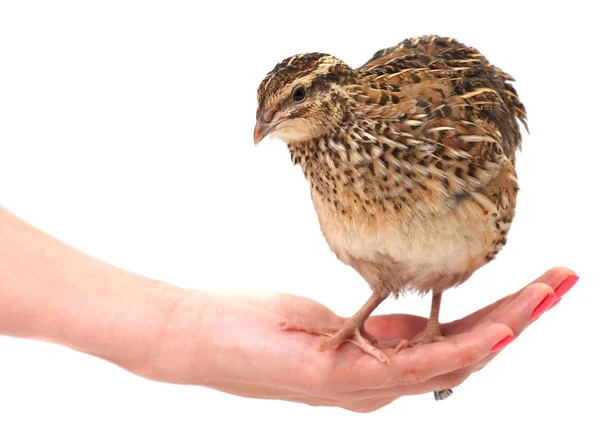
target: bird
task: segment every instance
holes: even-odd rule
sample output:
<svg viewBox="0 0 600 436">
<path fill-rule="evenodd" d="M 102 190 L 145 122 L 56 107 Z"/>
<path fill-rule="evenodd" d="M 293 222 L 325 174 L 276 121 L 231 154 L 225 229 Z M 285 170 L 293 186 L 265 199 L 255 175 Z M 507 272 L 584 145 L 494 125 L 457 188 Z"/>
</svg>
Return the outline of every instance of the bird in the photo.
<svg viewBox="0 0 600 436">
<path fill-rule="evenodd" d="M 493 260 L 505 244 L 514 217 L 518 190 L 515 156 L 521 149 L 522 125 L 528 132 L 526 111 L 513 85 L 514 78 L 489 62 L 479 51 L 449 37 L 426 35 L 407 39 L 398 44 L 378 51 L 362 66 L 354 68 L 332 55 L 316 52 L 295 55 L 282 60 L 265 76 L 258 88 L 254 143 L 258 145 L 266 136 L 286 142 L 294 165 L 300 166 L 310 187 L 310 193 L 321 231 L 330 248 L 340 261 L 356 270 L 370 286 L 371 294 L 366 303 L 339 327 L 313 325 L 301 320 L 284 320 L 279 326 L 284 330 L 305 332 L 326 337 L 319 347 L 320 351 L 335 349 L 347 341 L 383 362 L 391 362 L 364 325 L 367 318 L 389 296 L 399 297 L 408 293 L 431 294 L 431 310 L 425 329 L 412 340 L 404 339 L 397 344 L 394 354 L 408 348 L 444 340 L 439 321 L 442 293 L 467 281 L 476 270 Z M 447 398 L 453 391 L 448 389 L 434 392 L 436 400 Z"/>
</svg>

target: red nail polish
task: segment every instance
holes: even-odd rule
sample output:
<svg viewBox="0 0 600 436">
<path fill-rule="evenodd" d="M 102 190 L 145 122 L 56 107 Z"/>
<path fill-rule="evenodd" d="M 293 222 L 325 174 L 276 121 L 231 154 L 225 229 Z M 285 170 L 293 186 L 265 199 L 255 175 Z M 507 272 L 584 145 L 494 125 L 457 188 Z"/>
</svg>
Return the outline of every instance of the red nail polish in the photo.
<svg viewBox="0 0 600 436">
<path fill-rule="evenodd" d="M 492 347 L 491 352 L 495 352 L 500 350 L 510 343 L 514 340 L 514 336 L 513 335 L 509 335 L 507 336 Z"/>
<path fill-rule="evenodd" d="M 550 293 L 539 303 L 532 313 L 531 317 L 531 321 L 535 321 L 537 319 L 552 306 L 556 298 L 554 294 Z"/>
<path fill-rule="evenodd" d="M 576 275 L 570 275 L 555 289 L 555 293 L 558 298 L 559 296 L 559 298 L 563 296 L 576 284 L 579 279 L 580 278 Z"/>
<path fill-rule="evenodd" d="M 555 298 L 552 304 L 548 310 L 552 308 L 556 305 L 561 301 L 561 298 Z"/>
</svg>

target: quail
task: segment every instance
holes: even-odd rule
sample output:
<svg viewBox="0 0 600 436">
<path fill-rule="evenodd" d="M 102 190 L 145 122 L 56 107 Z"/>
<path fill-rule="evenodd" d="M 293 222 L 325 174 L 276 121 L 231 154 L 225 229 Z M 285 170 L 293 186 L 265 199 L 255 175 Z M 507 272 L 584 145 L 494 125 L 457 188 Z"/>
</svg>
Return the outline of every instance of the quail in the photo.
<svg viewBox="0 0 600 436">
<path fill-rule="evenodd" d="M 311 196 L 322 232 L 329 246 L 339 260 L 355 269 L 370 286 L 372 294 L 366 303 L 339 328 L 312 325 L 299 320 L 282 321 L 281 328 L 326 336 L 319 350 L 335 349 L 344 342 L 351 342 L 383 362 L 390 362 L 364 327 L 365 321 L 379 304 L 391 295 L 397 297 L 408 292 L 432 295 L 431 313 L 425 330 L 410 341 L 402 340 L 394 350 L 443 340 L 438 319 L 443 292 L 464 282 L 479 268 L 493 259 L 503 247 L 514 216 L 518 185 L 515 167 L 515 153 L 521 146 L 520 122 L 527 129 L 525 110 L 512 83 L 513 77 L 491 64 L 479 51 L 450 38 L 429 35 L 405 40 L 398 45 L 377 51 L 367 63 L 355 69 L 333 56 L 322 53 L 307 53 L 289 57 L 276 65 L 259 86 L 254 141 L 257 145 L 266 135 L 286 142 L 293 163 L 300 166 L 310 186 Z M 452 394 L 450 390 L 435 392 L 437 400 Z"/>
</svg>

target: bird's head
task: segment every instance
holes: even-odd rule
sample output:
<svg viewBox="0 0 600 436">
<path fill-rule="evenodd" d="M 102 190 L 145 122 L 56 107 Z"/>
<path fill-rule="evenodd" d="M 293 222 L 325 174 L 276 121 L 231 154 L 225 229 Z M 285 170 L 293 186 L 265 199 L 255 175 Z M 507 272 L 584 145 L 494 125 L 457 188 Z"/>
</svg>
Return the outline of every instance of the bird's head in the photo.
<svg viewBox="0 0 600 436">
<path fill-rule="evenodd" d="M 356 95 L 360 88 L 358 77 L 354 70 L 335 57 L 320 53 L 308 53 L 290 57 L 281 62 L 267 75 L 258 88 L 258 105 L 254 135 L 254 141 L 256 145 L 266 136 L 274 137 L 288 143 L 302 142 L 322 136 L 333 130 L 341 123 L 352 116 Z"/>
</svg>

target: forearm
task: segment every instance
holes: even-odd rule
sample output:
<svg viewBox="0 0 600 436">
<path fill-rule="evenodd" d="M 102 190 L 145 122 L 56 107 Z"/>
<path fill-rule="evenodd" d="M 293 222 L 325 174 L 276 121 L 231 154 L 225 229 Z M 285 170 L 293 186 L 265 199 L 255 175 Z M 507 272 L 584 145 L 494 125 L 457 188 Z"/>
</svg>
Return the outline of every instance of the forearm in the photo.
<svg viewBox="0 0 600 436">
<path fill-rule="evenodd" d="M 0 334 L 53 342 L 107 359 L 136 372 L 143 372 L 142 366 L 150 361 L 161 345 L 161 339 L 169 322 L 169 318 L 185 291 L 114 267 L 85 255 L 25 223 L 0 207 Z"/>
</svg>

